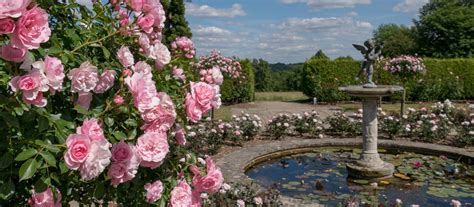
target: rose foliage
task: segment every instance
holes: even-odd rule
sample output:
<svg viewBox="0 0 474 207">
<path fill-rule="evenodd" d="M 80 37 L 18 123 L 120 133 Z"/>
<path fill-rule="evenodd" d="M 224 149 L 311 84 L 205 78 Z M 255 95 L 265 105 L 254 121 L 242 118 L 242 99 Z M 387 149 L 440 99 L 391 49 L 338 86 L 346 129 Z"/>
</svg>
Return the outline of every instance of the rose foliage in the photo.
<svg viewBox="0 0 474 207">
<path fill-rule="evenodd" d="M 119 204 L 140 206 L 151 204 L 162 206 L 201 206 L 203 194 L 210 195 L 217 192 L 223 184 L 223 174 L 210 157 L 199 158 L 186 143 L 186 125 L 190 122 L 199 122 L 211 109 L 220 107 L 220 85 L 223 79 L 221 72 L 230 70 L 212 64 L 204 68 L 193 68 L 195 49 L 191 40 L 184 37 L 178 37 L 169 48 L 161 42 L 166 15 L 159 0 L 134 0 L 92 1 L 94 6 L 88 7 L 78 4 L 73 0 L 0 0 L 0 135 L 0 206 L 62 206 L 73 200 L 82 204 L 115 202 Z M 235 76 L 239 71 L 231 71 Z M 199 74 L 205 70 L 208 74 Z"/>
</svg>

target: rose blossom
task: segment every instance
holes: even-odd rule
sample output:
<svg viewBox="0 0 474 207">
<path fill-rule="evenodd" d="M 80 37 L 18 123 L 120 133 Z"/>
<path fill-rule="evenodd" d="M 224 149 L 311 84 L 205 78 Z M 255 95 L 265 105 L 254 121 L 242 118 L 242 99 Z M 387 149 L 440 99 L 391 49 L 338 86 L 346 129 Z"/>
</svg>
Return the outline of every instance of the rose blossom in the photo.
<svg viewBox="0 0 474 207">
<path fill-rule="evenodd" d="M 13 0 L 15 1 L 9 0 L 0 0 L 0 19 L 3 19 L 7 17 L 17 18 L 21 16 L 25 12 L 28 5 L 30 4 L 31 0 Z"/>
<path fill-rule="evenodd" d="M 191 188 L 184 179 L 171 191 L 170 196 L 171 196 L 170 201 L 170 206 L 173 207 L 187 207 L 192 205 L 192 193 Z"/>
<path fill-rule="evenodd" d="M 22 99 L 26 104 L 31 104 L 36 106 L 39 107 L 45 107 L 47 104 L 47 99 L 43 97 L 43 92 L 39 92 L 36 97 L 35 99 L 31 100 L 26 99 L 24 95 Z"/>
<path fill-rule="evenodd" d="M 133 69 L 135 73 L 136 72 L 147 74 L 150 74 L 152 69 L 151 66 L 144 61 L 140 61 L 136 63 Z"/>
<path fill-rule="evenodd" d="M 206 161 L 207 175 L 202 177 L 202 176 L 198 174 L 193 177 L 193 181 L 192 183 L 195 189 L 199 192 L 215 193 L 216 192 L 220 189 L 224 181 L 223 176 L 219 168 L 215 165 L 214 161 L 210 158 L 207 158 Z"/>
<path fill-rule="evenodd" d="M 113 100 L 115 104 L 119 106 L 123 104 L 124 102 L 124 98 L 122 96 L 118 95 L 114 96 Z"/>
<path fill-rule="evenodd" d="M 99 80 L 96 86 L 93 90 L 96 93 L 103 93 L 108 90 L 113 86 L 115 79 L 116 72 L 113 70 L 105 70 L 99 78 Z"/>
<path fill-rule="evenodd" d="M 64 67 L 62 63 L 58 58 L 46 56 L 44 60 L 44 71 L 45 75 L 48 80 L 48 85 L 50 86 L 51 90 L 55 90 L 58 91 L 62 90 L 62 86 L 65 75 L 64 72 Z M 32 66 L 35 67 L 35 63 L 33 63 Z"/>
<path fill-rule="evenodd" d="M 164 27 L 164 23 L 166 19 L 165 14 L 165 12 L 161 3 L 160 0 L 144 0 L 143 9 L 145 13 L 150 14 L 153 16 L 154 20 L 154 25 L 160 29 L 161 29 Z"/>
<path fill-rule="evenodd" d="M 66 153 L 64 156 L 65 163 L 68 168 L 73 170 L 77 170 L 80 166 L 86 159 L 90 151 L 91 146 L 91 142 L 89 138 L 87 136 L 80 134 L 70 134 L 66 141 L 67 149 Z"/>
<path fill-rule="evenodd" d="M 167 64 L 171 61 L 171 55 L 168 49 L 165 45 L 160 42 L 158 42 L 151 46 L 150 47 L 148 52 L 146 55 L 150 58 L 154 59 L 156 64 L 157 68 L 161 69 Z"/>
<path fill-rule="evenodd" d="M 82 180 L 87 181 L 91 180 L 95 178 L 100 175 L 110 163 L 111 153 L 109 149 L 111 144 L 105 140 L 100 141 L 92 141 L 90 148 L 90 152 L 83 164 L 79 168 Z"/>
<path fill-rule="evenodd" d="M 89 92 L 80 92 L 76 101 L 76 104 L 87 110 L 89 109 L 90 105 L 92 100 L 93 94 Z"/>
<path fill-rule="evenodd" d="M 118 143 L 114 144 L 111 151 L 112 155 L 112 158 L 111 158 L 113 162 L 126 162 L 130 160 L 134 154 L 132 147 L 132 146 L 126 143 L 122 140 Z"/>
<path fill-rule="evenodd" d="M 142 128 L 146 131 L 159 131 L 166 132 L 173 125 L 176 118 L 176 114 L 175 107 L 170 97 L 164 92 L 157 93 L 157 97 L 160 101 L 159 105 L 152 109 L 148 110 L 141 114 L 142 118 L 146 123 Z"/>
<path fill-rule="evenodd" d="M 263 201 L 261 197 L 254 197 L 254 201 L 256 205 L 263 205 Z"/>
<path fill-rule="evenodd" d="M 213 83 L 217 85 L 221 85 L 223 82 L 223 76 L 220 69 L 216 67 L 214 67 L 210 70 L 212 71 Z"/>
<path fill-rule="evenodd" d="M 216 103 L 213 103 L 216 96 L 216 91 L 214 87 L 208 84 L 203 82 L 200 82 L 196 83 L 192 82 L 190 83 L 191 87 L 191 97 L 195 100 L 197 104 L 200 108 L 203 113 L 207 112 Z"/>
<path fill-rule="evenodd" d="M 130 77 L 126 77 L 125 81 L 134 99 L 134 104 L 141 113 L 143 113 L 148 110 L 152 109 L 158 105 L 160 101 L 156 94 L 158 94 L 156 90 L 155 83 L 152 79 L 151 74 L 145 74 L 140 72 L 136 72 Z"/>
<path fill-rule="evenodd" d="M 165 133 L 157 132 L 149 132 L 144 134 L 138 138 L 136 146 L 137 148 L 138 154 L 142 161 L 141 165 L 145 167 L 149 167 L 153 169 L 159 166 L 166 156 L 169 151 L 169 146 L 167 141 L 167 137 Z"/>
<path fill-rule="evenodd" d="M 25 47 L 29 49 L 36 49 L 40 47 L 40 44 L 48 41 L 51 34 L 48 21 L 48 14 L 44 10 L 36 6 L 26 12 L 20 17 L 16 23 L 16 28 L 11 38 L 13 44 L 19 47 Z"/>
<path fill-rule="evenodd" d="M 71 84 L 71 91 L 79 93 L 80 92 L 89 92 L 93 90 L 96 86 L 99 80 L 98 72 L 97 71 L 97 67 L 93 66 L 90 62 L 85 62 L 81 64 L 79 68 L 75 68 L 71 70 L 68 74 L 68 78 L 72 81 Z"/>
<path fill-rule="evenodd" d="M 186 145 L 186 143 L 185 132 L 183 128 L 180 128 L 175 131 L 175 136 L 176 142 L 178 145 L 182 145 L 182 146 Z"/>
<path fill-rule="evenodd" d="M 147 192 L 146 195 L 146 201 L 149 203 L 154 203 L 161 198 L 161 196 L 163 189 L 162 181 L 158 180 L 152 183 L 146 183 L 144 187 Z"/>
<path fill-rule="evenodd" d="M 10 18 L 6 18 L 4 19 L 0 19 L 0 34 L 8 34 L 13 33 L 13 32 L 15 28 L 15 22 Z"/>
<path fill-rule="evenodd" d="M 450 202 L 451 206 L 456 207 L 461 207 L 461 202 L 457 200 L 451 200 L 451 204 Z"/>
<path fill-rule="evenodd" d="M 127 46 L 121 46 L 117 53 L 117 58 L 118 58 L 120 63 L 126 68 L 132 66 L 134 63 L 134 58 L 129 49 Z"/>
<path fill-rule="evenodd" d="M 179 68 L 175 66 L 174 65 L 172 72 L 174 77 L 183 81 L 187 80 L 186 79 L 186 77 L 184 73 L 183 69 Z"/>
<path fill-rule="evenodd" d="M 128 0 L 126 1 L 127 3 L 134 11 L 139 12 L 141 11 L 145 2 L 145 0 Z"/>
<path fill-rule="evenodd" d="M 245 201 L 244 201 L 240 199 L 238 200 L 237 201 L 237 206 L 240 207 L 245 207 Z"/>
<path fill-rule="evenodd" d="M 19 47 L 9 44 L 8 45 L 4 45 L 0 47 L 0 57 L 4 59 L 5 60 L 19 63 L 24 61 L 28 50 L 25 48 Z"/>
<path fill-rule="evenodd" d="M 143 16 L 139 17 L 137 21 L 137 25 L 146 33 L 151 33 L 153 31 L 154 17 L 151 15 L 150 14 Z"/>
<path fill-rule="evenodd" d="M 191 94 L 188 93 L 188 94 L 185 101 L 186 111 L 187 119 L 190 121 L 195 122 L 199 121 L 202 117 L 203 110 L 202 112 L 201 108 L 197 105 L 197 102 L 193 99 Z"/>
<path fill-rule="evenodd" d="M 83 122 L 82 126 L 77 128 L 76 131 L 77 134 L 83 134 L 89 137 L 91 141 L 99 141 L 106 140 L 102 129 L 98 122 L 98 120 L 94 118 L 90 118 L 92 119 L 85 119 Z"/>
<path fill-rule="evenodd" d="M 61 207 L 61 194 L 58 190 L 56 203 L 55 201 L 54 203 L 54 196 L 52 192 L 51 188 L 48 187 L 44 192 L 38 193 L 33 189 L 32 192 L 32 196 L 28 201 L 28 205 L 32 207 Z"/>
<path fill-rule="evenodd" d="M 126 144 L 123 140 L 112 147 L 112 159 L 111 157 L 112 163 L 110 169 L 109 167 L 108 175 L 111 179 L 112 184 L 115 188 L 118 184 L 123 183 L 130 180 L 134 178 L 137 172 L 140 162 L 135 146 L 128 144 Z"/>
<path fill-rule="evenodd" d="M 23 92 L 23 98 L 30 101 L 37 100 L 37 97 L 40 92 L 44 92 L 48 91 L 49 88 L 47 84 L 48 82 L 47 80 L 39 69 L 36 68 L 32 70 L 31 69 L 30 73 L 22 76 L 16 76 L 11 79 L 13 80 L 10 80 L 9 85 L 11 87 L 12 91 L 16 92 L 20 90 Z"/>
</svg>

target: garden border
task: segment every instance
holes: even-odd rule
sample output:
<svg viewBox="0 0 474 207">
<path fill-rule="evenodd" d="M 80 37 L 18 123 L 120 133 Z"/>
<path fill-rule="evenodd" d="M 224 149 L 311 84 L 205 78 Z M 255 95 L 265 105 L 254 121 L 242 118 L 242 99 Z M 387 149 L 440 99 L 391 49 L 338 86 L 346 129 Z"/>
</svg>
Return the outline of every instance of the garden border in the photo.
<svg viewBox="0 0 474 207">
<path fill-rule="evenodd" d="M 336 139 L 289 139 L 245 147 L 236 151 L 230 153 L 217 160 L 217 164 L 221 169 L 224 175 L 226 182 L 231 182 L 247 184 L 251 184 L 261 189 L 261 187 L 245 174 L 248 169 L 256 164 L 272 159 L 288 155 L 309 152 L 316 147 L 351 146 L 362 146 L 362 138 L 350 138 Z M 439 155 L 441 154 L 453 159 L 460 159 L 469 164 L 474 164 L 474 152 L 470 152 L 465 149 L 442 145 L 401 140 L 382 140 L 378 141 L 378 146 L 387 149 L 402 149 L 405 151 L 417 152 L 422 154 Z M 318 204 L 304 204 L 301 199 L 296 199 L 284 196 L 280 196 L 284 206 L 322 206 Z"/>
</svg>

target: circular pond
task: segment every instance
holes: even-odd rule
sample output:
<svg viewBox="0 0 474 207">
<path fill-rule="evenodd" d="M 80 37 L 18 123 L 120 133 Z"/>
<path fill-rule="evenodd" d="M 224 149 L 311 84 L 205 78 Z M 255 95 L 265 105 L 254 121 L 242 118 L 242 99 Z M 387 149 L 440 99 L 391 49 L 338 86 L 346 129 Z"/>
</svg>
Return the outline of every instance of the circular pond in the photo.
<svg viewBox="0 0 474 207">
<path fill-rule="evenodd" d="M 466 206 L 471 206 L 474 202 L 474 166 L 461 163 L 455 160 L 449 159 L 444 156 L 432 156 L 400 151 L 391 151 L 379 150 L 382 159 L 395 165 L 394 177 L 376 181 L 347 179 L 346 163 L 350 160 L 359 158 L 360 149 L 334 147 L 314 149 L 311 153 L 306 153 L 282 157 L 254 165 L 245 174 L 263 186 L 277 188 L 283 195 L 313 202 L 334 206 L 356 199 L 371 206 L 375 204 L 385 206 L 390 206 L 395 203 L 395 199 L 401 199 L 404 205 L 415 204 L 422 206 L 448 206 L 452 199 L 459 200 Z M 373 183 L 377 182 L 376 187 Z"/>
</svg>

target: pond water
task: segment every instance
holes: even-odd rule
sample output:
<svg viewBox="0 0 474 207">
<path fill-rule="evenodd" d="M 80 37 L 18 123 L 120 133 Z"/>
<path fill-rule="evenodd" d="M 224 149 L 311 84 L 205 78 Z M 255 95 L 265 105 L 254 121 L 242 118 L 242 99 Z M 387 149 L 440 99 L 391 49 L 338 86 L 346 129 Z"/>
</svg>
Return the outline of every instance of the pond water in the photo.
<svg viewBox="0 0 474 207">
<path fill-rule="evenodd" d="M 287 156 L 265 162 L 254 166 L 246 172 L 248 176 L 264 187 L 270 187 L 277 188 L 283 195 L 321 203 L 330 206 L 337 206 L 345 203 L 349 200 L 358 200 L 364 206 L 392 206 L 396 199 L 401 199 L 404 207 L 415 203 L 421 206 L 450 206 L 450 202 L 453 198 L 462 202 L 463 206 L 474 206 L 474 167 L 449 159 L 444 156 L 430 156 L 407 152 L 387 152 L 383 149 L 379 150 L 382 159 L 395 165 L 394 177 L 377 181 L 376 187 L 367 180 L 355 180 L 347 178 L 346 164 L 349 160 L 358 158 L 361 150 L 345 148 L 322 148 L 309 153 Z"/>
</svg>

